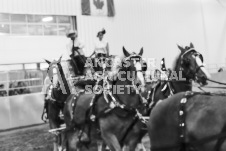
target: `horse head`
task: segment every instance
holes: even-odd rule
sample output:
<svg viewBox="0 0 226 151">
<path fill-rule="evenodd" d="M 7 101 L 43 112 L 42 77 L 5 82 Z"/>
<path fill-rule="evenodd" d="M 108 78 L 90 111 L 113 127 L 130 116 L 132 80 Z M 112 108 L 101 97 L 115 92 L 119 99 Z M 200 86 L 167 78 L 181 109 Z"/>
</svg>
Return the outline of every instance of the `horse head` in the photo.
<svg viewBox="0 0 226 151">
<path fill-rule="evenodd" d="M 122 65 L 122 70 L 120 71 L 124 71 L 126 72 L 126 76 L 127 80 L 129 80 L 133 85 L 140 86 L 144 87 L 145 85 L 145 77 L 143 73 L 147 70 L 146 63 L 143 59 L 142 56 L 143 52 L 143 48 L 141 48 L 140 52 L 137 54 L 133 52 L 134 53 L 129 53 L 123 46 L 123 52 L 125 56 L 125 58 L 123 58 Z M 142 90 L 143 92 L 143 89 Z"/>
<path fill-rule="evenodd" d="M 62 55 L 58 60 L 54 60 L 51 62 L 47 60 L 45 60 L 49 65 L 48 69 L 47 70 L 47 74 L 50 80 L 53 85 L 53 88 L 59 89 L 61 90 L 63 94 L 69 94 L 69 88 L 67 83 L 66 80 L 63 70 L 62 66 L 61 65 L 61 61 Z"/>
<path fill-rule="evenodd" d="M 61 56 L 58 60 L 54 60 L 51 62 L 47 60 L 45 60 L 49 65 L 49 67 L 47 69 L 47 74 L 50 79 L 50 80 L 52 83 L 54 87 L 58 87 L 56 86 L 59 84 L 59 80 L 58 76 L 59 77 L 57 74 L 59 73 L 59 69 L 61 66 L 60 64 L 61 60 Z"/>
<path fill-rule="evenodd" d="M 182 71 L 182 74 L 189 80 L 193 80 L 200 84 L 201 86 L 207 84 L 207 79 L 210 78 L 210 75 L 204 66 L 203 63 L 204 60 L 202 54 L 195 50 L 195 49 L 192 43 L 190 43 L 190 46 L 186 46 L 184 49 L 183 47 L 178 45 L 178 47 L 181 51 L 181 53 L 178 60 L 177 65 L 178 66 L 180 71 Z"/>
</svg>

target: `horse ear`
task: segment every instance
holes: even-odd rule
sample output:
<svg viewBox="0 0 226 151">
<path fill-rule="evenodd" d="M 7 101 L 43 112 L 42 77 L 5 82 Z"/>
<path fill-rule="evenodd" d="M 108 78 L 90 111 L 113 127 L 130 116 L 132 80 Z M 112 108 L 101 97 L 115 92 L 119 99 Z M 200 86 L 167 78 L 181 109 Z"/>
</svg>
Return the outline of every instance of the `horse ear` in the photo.
<svg viewBox="0 0 226 151">
<path fill-rule="evenodd" d="M 191 42 L 190 44 L 190 48 L 194 48 L 194 46 Z"/>
<path fill-rule="evenodd" d="M 142 56 L 143 54 L 143 47 L 142 47 L 138 55 Z"/>
<path fill-rule="evenodd" d="M 185 50 L 185 49 L 177 44 L 178 47 L 181 51 L 182 52 L 186 51 Z"/>
<path fill-rule="evenodd" d="M 61 62 L 62 56 L 58 59 L 59 64 Z"/>
<path fill-rule="evenodd" d="M 45 59 L 44 59 L 49 65 L 51 62 Z"/>
<path fill-rule="evenodd" d="M 130 56 L 130 54 L 124 47 L 123 45 L 123 52 L 126 57 Z"/>
</svg>

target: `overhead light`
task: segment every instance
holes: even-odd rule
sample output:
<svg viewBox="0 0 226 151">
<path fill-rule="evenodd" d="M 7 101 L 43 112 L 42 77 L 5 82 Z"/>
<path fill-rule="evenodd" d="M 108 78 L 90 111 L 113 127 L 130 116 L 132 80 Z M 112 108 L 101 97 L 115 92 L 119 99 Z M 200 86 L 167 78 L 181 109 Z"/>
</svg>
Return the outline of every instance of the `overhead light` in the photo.
<svg viewBox="0 0 226 151">
<path fill-rule="evenodd" d="M 42 21 L 45 22 L 49 22 L 53 20 L 53 17 L 49 16 L 47 17 L 42 18 Z"/>
</svg>

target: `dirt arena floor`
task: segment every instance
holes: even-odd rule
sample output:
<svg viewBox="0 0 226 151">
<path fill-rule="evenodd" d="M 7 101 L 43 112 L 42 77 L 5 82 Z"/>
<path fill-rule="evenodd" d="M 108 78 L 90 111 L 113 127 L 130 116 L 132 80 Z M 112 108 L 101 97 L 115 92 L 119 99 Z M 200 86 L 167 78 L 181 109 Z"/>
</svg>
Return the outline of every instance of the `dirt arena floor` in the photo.
<svg viewBox="0 0 226 151">
<path fill-rule="evenodd" d="M 40 125 L 27 128 L 24 128 L 13 130 L 2 132 L 0 132 L 0 151 L 46 151 L 51 151 L 53 150 L 52 139 L 52 133 L 51 135 L 48 131 L 49 129 L 48 124 L 42 124 L 44 125 Z M 148 137 L 145 137 L 143 140 L 145 147 L 145 148 L 149 148 L 150 146 L 149 147 Z"/>
<path fill-rule="evenodd" d="M 5 132 L 0 132 L 0 151 L 32 151 L 36 150 L 41 151 L 51 151 L 52 149 L 52 134 L 48 133 L 49 128 L 47 124 L 43 124 L 45 125 L 42 125 L 26 128 L 19 129 L 7 131 Z"/>
</svg>

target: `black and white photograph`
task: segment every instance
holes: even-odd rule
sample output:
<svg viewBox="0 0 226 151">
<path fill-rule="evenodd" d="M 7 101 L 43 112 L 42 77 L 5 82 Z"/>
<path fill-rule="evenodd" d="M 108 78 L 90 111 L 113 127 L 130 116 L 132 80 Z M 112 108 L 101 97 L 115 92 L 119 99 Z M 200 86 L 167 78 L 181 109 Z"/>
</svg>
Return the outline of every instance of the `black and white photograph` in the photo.
<svg viewBox="0 0 226 151">
<path fill-rule="evenodd" d="M 226 151 L 226 0 L 0 0 L 0 151 Z"/>
</svg>

